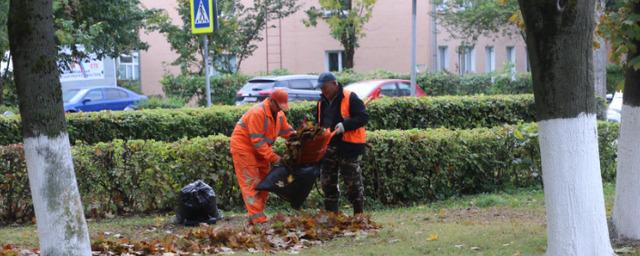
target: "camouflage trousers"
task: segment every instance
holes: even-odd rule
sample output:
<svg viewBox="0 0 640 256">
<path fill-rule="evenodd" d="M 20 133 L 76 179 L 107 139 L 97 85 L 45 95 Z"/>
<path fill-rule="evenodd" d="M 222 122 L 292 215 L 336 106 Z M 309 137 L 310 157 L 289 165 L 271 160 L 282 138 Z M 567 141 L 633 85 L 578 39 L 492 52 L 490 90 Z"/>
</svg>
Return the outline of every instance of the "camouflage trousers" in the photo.
<svg viewBox="0 0 640 256">
<path fill-rule="evenodd" d="M 360 166 L 360 157 L 352 158 L 345 158 L 339 155 L 334 147 L 329 147 L 326 154 L 321 167 L 321 183 L 325 198 L 324 201 L 326 211 L 337 212 L 339 207 L 340 190 L 338 184 L 338 177 L 341 176 L 347 192 L 347 197 L 353 207 L 355 214 L 363 212 L 364 204 L 364 191 L 362 173 Z"/>
</svg>

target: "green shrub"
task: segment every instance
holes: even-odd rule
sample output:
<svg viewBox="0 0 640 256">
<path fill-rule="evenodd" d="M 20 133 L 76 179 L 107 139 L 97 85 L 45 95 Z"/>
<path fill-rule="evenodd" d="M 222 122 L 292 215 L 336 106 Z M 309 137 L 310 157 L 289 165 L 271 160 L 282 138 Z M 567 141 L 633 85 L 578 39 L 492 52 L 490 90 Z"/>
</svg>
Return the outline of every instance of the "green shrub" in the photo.
<svg viewBox="0 0 640 256">
<path fill-rule="evenodd" d="M 6 79 L 1 77 L 0 78 L 2 83 L 2 87 L 0 91 L 0 94 L 2 94 L 2 102 L 0 102 L 0 105 L 17 106 L 18 106 L 18 101 L 17 92 L 14 79 L 13 80 L 13 75 L 11 71 L 8 71 L 10 72 L 6 74 Z"/>
<path fill-rule="evenodd" d="M 195 96 L 200 106 L 206 106 L 205 76 L 185 75 L 181 75 L 175 76 L 170 74 L 163 76 L 161 82 L 164 92 L 167 96 L 181 99 L 187 102 Z M 217 76 L 211 77 L 210 82 L 212 93 L 212 104 L 220 104 L 233 105 L 235 101 L 235 97 L 238 90 L 245 84 L 249 77 L 241 74 L 225 74 Z"/>
<path fill-rule="evenodd" d="M 139 94 L 142 94 L 141 84 L 140 81 L 122 80 L 118 80 L 117 83 L 118 86 L 128 89 L 135 92 Z"/>
<path fill-rule="evenodd" d="M 614 93 L 617 91 L 622 91 L 624 87 L 624 71 L 621 65 L 613 64 L 609 64 L 611 65 L 607 65 L 607 93 Z"/>
<path fill-rule="evenodd" d="M 506 126 L 468 130 L 453 130 L 441 129 L 398 131 L 368 131 L 368 152 L 363 156 L 362 167 L 368 207 L 381 204 L 390 206 L 422 203 L 459 195 L 488 192 L 509 188 L 534 186 L 541 183 L 540 164 L 536 128 L 535 124 L 526 124 L 518 126 Z M 197 179 L 201 179 L 213 186 L 217 194 L 219 207 L 226 210 L 242 208 L 242 203 L 229 152 L 229 138 L 221 135 L 167 143 L 163 142 L 135 140 L 131 141 L 118 140 L 94 145 L 77 145 L 72 148 L 73 159 L 82 200 L 88 216 L 99 217 L 107 214 L 136 214 L 170 210 L 175 206 L 176 192 L 183 186 Z M 30 221 L 33 214 L 22 148 L 18 145 L 0 147 L 0 222 Z M 614 123 L 599 123 L 600 155 L 604 180 L 612 182 L 615 175 L 615 141 L 619 126 Z M 308 204 L 314 207 L 321 203 L 321 196 L 314 190 Z M 280 139 L 276 145 L 277 151 L 282 152 L 283 144 Z M 269 206 L 278 206 L 273 199 Z"/>
<path fill-rule="evenodd" d="M 0 105 L 0 115 L 1 115 L 6 112 L 10 112 L 16 115 L 20 114 L 19 113 L 19 110 L 17 106 L 12 106 Z"/>
<path fill-rule="evenodd" d="M 183 100 L 185 99 L 171 97 L 167 98 L 154 97 L 150 97 L 147 101 L 144 101 L 138 104 L 137 107 L 139 109 L 175 109 L 184 107 L 187 103 Z"/>
<path fill-rule="evenodd" d="M 533 93 L 533 84 L 530 73 L 521 73 L 516 75 L 516 79 L 512 81 L 511 76 L 503 74 L 496 76 L 494 83 L 492 87 L 488 89 L 488 94 L 518 94 Z"/>
<path fill-rule="evenodd" d="M 440 127 L 461 128 L 490 127 L 507 123 L 529 122 L 534 120 L 533 99 L 531 95 L 501 95 L 497 96 L 458 96 L 411 98 L 387 98 L 374 101 L 367 106 L 369 117 L 368 130 L 393 129 L 432 128 Z M 173 141 L 183 138 L 189 138 L 219 134 L 230 135 L 236 123 L 249 106 L 215 106 L 211 108 L 169 109 L 132 111 L 79 113 L 67 114 L 68 129 L 72 143 L 80 141 L 90 144 L 117 139 L 150 139 L 162 141 Z M 21 142 L 21 138 L 19 117 L 0 117 L 0 144 L 4 145 Z M 316 103 L 312 102 L 291 103 L 291 109 L 287 114 L 290 123 L 297 127 L 303 120 L 314 120 L 315 113 L 312 113 Z"/>
<path fill-rule="evenodd" d="M 464 128 L 489 127 L 504 124 L 514 124 L 520 122 L 529 122 L 535 120 L 535 112 L 533 99 L 532 95 L 501 95 L 499 96 L 451 96 L 415 98 L 386 98 L 374 101 L 366 107 L 370 120 L 367 126 L 370 130 L 394 129 L 431 128 L 443 127 L 452 128 Z"/>
<path fill-rule="evenodd" d="M 426 93 L 431 96 L 454 95 L 465 95 L 486 94 L 490 95 L 503 94 L 516 94 L 533 93 L 531 75 L 527 73 L 516 74 L 515 80 L 507 73 L 469 74 L 463 76 L 442 72 L 436 73 L 426 73 L 420 74 L 417 78 L 417 82 Z"/>
<path fill-rule="evenodd" d="M 417 78 L 417 82 L 426 93 L 430 96 L 453 95 L 458 95 L 461 81 L 461 77 L 456 75 L 449 74 L 449 73 L 440 72 L 438 73 L 424 73 L 420 74 Z"/>
</svg>

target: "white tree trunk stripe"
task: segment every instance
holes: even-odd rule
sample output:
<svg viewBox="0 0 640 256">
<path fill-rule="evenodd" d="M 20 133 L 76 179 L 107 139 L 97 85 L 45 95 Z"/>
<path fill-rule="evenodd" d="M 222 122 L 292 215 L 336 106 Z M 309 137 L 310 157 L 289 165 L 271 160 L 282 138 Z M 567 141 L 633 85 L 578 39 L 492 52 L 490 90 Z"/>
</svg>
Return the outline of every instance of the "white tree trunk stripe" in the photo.
<svg viewBox="0 0 640 256">
<path fill-rule="evenodd" d="M 38 221 L 38 230 L 42 255 L 64 255 L 68 253 L 72 255 L 90 255 L 89 240 L 86 221 L 83 216 L 83 207 L 79 198 L 77 185 L 70 150 L 70 146 L 67 132 L 53 139 L 43 135 L 33 138 L 25 138 L 24 143 L 25 156 L 26 160 L 35 213 Z"/>
<path fill-rule="evenodd" d="M 547 254 L 567 256 L 576 255 L 614 255 L 609 239 L 599 162 L 596 115 L 583 113 L 574 118 L 552 119 L 539 122 L 540 144 L 542 163 L 548 235 Z"/>
<path fill-rule="evenodd" d="M 616 195 L 613 213 L 613 222 L 616 228 L 617 233 L 620 238 L 640 240 L 640 137 L 637 132 L 640 131 L 640 107 L 635 106 L 623 105 L 622 110 L 622 121 L 620 131 L 620 138 L 618 141 L 618 153 L 616 183 Z"/>
</svg>

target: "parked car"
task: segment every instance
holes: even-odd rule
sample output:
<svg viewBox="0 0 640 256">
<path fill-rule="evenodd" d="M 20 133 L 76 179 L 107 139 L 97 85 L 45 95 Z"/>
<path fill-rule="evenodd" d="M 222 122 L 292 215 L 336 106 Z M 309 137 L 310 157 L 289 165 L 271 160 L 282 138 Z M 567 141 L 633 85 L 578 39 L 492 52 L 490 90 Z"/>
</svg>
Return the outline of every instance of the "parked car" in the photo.
<svg viewBox="0 0 640 256">
<path fill-rule="evenodd" d="M 611 100 L 607 109 L 607 120 L 610 121 L 616 122 L 620 122 L 621 118 L 621 113 L 623 102 L 623 96 L 622 92 L 617 92 L 613 95 L 612 100 Z"/>
<path fill-rule="evenodd" d="M 289 75 L 285 76 L 271 76 L 257 77 L 250 80 L 237 92 L 235 101 L 237 105 L 260 102 L 261 101 L 268 97 L 275 88 L 285 88 L 289 94 L 289 101 L 316 101 L 320 99 L 320 90 L 317 85 L 318 76 L 312 75 Z"/>
<path fill-rule="evenodd" d="M 71 89 L 63 90 L 63 94 L 64 108 L 65 112 L 85 112 L 107 110 L 133 110 L 139 102 L 148 100 L 148 97 L 123 88 L 110 86 L 102 86 L 98 87 L 94 87 L 78 89 Z"/>
<path fill-rule="evenodd" d="M 411 82 L 407 80 L 387 79 L 383 80 L 370 80 L 353 83 L 346 86 L 345 89 L 353 92 L 357 94 L 359 98 L 367 102 L 382 97 L 398 97 L 411 96 Z M 416 96 L 421 97 L 428 96 L 419 86 L 416 87 Z"/>
</svg>

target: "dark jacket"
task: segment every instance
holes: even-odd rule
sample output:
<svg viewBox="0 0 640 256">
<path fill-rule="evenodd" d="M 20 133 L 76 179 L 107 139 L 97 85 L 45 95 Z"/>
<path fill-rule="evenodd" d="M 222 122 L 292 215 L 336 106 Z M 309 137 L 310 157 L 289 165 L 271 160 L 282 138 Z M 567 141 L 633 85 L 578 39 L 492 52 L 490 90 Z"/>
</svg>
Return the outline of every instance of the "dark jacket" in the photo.
<svg viewBox="0 0 640 256">
<path fill-rule="evenodd" d="M 363 102 L 355 93 L 351 93 L 349 105 L 349 110 L 350 118 L 345 120 L 340 113 L 342 98 L 343 100 L 343 87 L 339 84 L 339 89 L 333 101 L 329 100 L 323 94 L 320 100 L 321 115 L 319 120 L 316 120 L 316 123 L 320 123 L 321 127 L 328 128 L 332 131 L 338 123 L 342 122 L 344 127 L 345 131 L 350 131 L 365 126 L 368 121 L 368 116 Z M 342 141 L 342 134 L 340 134 L 335 136 L 330 143 L 331 146 L 335 146 L 339 154 L 340 154 L 347 158 L 352 158 L 361 155 L 365 149 L 365 144 L 356 144 Z M 314 113 L 314 115 L 317 119 L 317 107 Z"/>
</svg>

